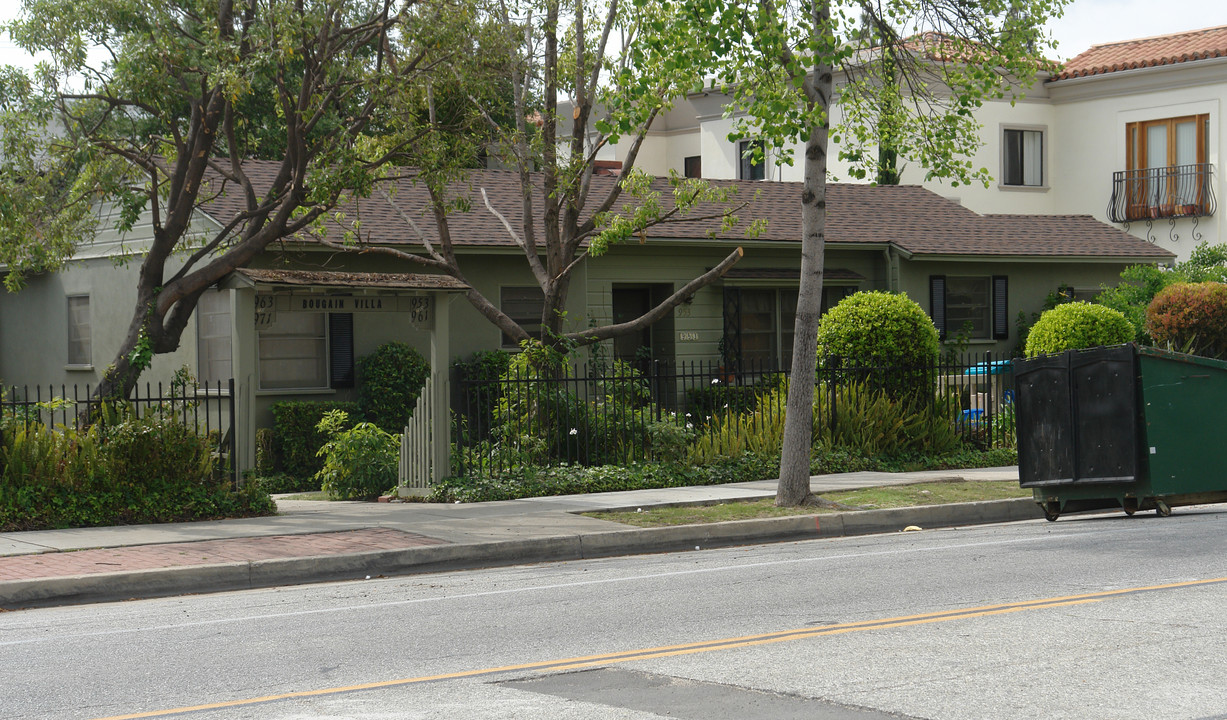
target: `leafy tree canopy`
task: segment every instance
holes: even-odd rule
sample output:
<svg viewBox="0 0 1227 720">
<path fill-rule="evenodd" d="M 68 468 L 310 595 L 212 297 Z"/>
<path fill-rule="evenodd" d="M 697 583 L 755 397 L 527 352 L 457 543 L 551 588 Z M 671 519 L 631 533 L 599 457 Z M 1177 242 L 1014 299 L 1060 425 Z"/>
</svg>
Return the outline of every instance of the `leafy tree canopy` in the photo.
<svg viewBox="0 0 1227 720">
<path fill-rule="evenodd" d="M 684 4 L 694 21 L 694 30 L 723 61 L 716 73 L 722 90 L 734 98 L 727 112 L 737 116 L 732 136 L 762 138 L 764 146 L 775 149 L 776 162 L 792 164 L 791 145 L 805 146 L 802 203 L 802 260 L 787 414 L 777 504 L 796 505 L 810 499 L 808 477 L 816 335 L 821 296 L 829 141 L 835 140 L 857 177 L 888 177 L 896 156 L 924 167 L 928 177 L 948 178 L 952 184 L 989 181 L 988 173 L 968 159 L 980 144 L 975 112 L 986 100 L 1015 99 L 1048 63 L 1040 56 L 1047 42 L 1042 29 L 1045 20 L 1061 13 L 1066 0 L 882 0 L 809 0 L 753 2 L 746 0 L 690 0 Z M 839 126 L 831 128 L 832 111 L 837 102 L 842 112 Z M 884 142 L 896 152 L 883 155 L 877 151 Z M 840 70 L 844 81 L 836 89 L 834 79 Z"/>
<path fill-rule="evenodd" d="M 26 272 L 53 269 L 97 230 L 99 209 L 123 232 L 145 217 L 152 227 L 150 242 L 139 249 L 141 266 L 132 324 L 99 392 L 125 394 L 154 355 L 175 349 L 201 292 L 278 240 L 317 227 L 325 213 L 354 195 L 368 195 L 391 168 L 412 158 L 419 138 L 411 118 L 424 112 L 432 81 L 446 89 L 456 67 L 472 68 L 473 47 L 501 41 L 512 29 L 475 15 L 473 4 L 448 0 L 83 0 L 27 0 L 19 17 L 4 28 L 21 48 L 51 57 L 28 76 L 7 68 L 0 78 L 0 122 L 6 131 L 0 181 L 9 206 L 0 213 L 0 251 L 9 268 L 6 284 L 17 289 Z M 240 200 L 241 208 L 212 231 L 194 224 L 197 208 L 224 193 Z M 243 162 L 253 156 L 275 161 L 275 172 L 254 178 Z M 483 89 L 482 77 L 475 72 L 468 80 Z"/>
</svg>

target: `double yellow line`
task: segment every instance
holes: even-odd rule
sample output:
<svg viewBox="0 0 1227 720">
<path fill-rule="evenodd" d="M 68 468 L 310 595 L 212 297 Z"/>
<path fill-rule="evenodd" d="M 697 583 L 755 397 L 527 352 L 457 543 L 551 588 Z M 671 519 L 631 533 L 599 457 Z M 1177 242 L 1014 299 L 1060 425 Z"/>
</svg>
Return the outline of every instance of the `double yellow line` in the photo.
<svg viewBox="0 0 1227 720">
<path fill-rule="evenodd" d="M 1227 577 L 1112 590 L 1086 594 L 959 609 L 947 611 L 817 627 L 811 627 L 717 640 L 640 649 L 621 652 L 472 670 L 265 696 L 154 711 L 112 716 L 95 720 L 130 720 L 171 716 L 186 713 L 231 708 L 270 702 L 457 679 L 479 677 L 526 671 L 553 672 L 626 662 L 732 649 L 848 633 L 895 628 L 1098 602 L 1125 595 L 1227 583 Z"/>
</svg>

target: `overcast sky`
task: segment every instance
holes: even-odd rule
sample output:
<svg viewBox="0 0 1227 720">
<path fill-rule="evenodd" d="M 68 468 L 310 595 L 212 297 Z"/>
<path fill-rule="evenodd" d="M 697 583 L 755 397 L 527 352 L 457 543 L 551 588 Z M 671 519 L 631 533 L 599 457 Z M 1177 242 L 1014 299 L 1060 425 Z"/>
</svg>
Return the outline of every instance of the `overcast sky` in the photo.
<svg viewBox="0 0 1227 720">
<path fill-rule="evenodd" d="M 1072 0 L 1063 18 L 1049 23 L 1049 29 L 1058 43 L 1056 57 L 1065 60 L 1087 49 L 1092 45 L 1223 25 L 1227 25 L 1227 0 Z M 32 61 L 5 36 L 0 38 L 0 64 L 32 65 Z M 0 0 L 0 20 L 7 20 L 19 13 L 20 0 Z"/>
</svg>

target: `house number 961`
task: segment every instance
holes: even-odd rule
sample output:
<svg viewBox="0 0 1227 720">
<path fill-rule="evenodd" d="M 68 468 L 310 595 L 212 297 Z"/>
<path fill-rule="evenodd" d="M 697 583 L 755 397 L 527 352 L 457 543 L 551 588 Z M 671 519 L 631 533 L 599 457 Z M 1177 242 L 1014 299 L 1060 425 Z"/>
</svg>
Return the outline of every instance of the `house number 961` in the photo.
<svg viewBox="0 0 1227 720">
<path fill-rule="evenodd" d="M 409 312 L 411 321 L 415 323 L 425 323 L 430 321 L 430 298 L 426 297 L 415 297 L 410 300 Z"/>
</svg>

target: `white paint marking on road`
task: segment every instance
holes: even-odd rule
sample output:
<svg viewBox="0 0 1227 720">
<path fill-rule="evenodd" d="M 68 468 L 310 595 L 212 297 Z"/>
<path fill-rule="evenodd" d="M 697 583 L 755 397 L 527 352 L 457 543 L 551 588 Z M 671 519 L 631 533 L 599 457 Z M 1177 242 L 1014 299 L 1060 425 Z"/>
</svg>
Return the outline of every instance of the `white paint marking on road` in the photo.
<svg viewBox="0 0 1227 720">
<path fill-rule="evenodd" d="M 807 563 L 815 563 L 873 557 L 879 557 L 1008 545 L 1066 539 L 1068 535 L 1046 535 L 1038 537 L 933 546 L 917 548 L 905 548 L 769 561 L 672 571 L 603 579 L 588 580 L 420 598 L 296 611 L 204 620 L 137 628 L 78 633 L 53 637 L 0 641 L 0 647 L 87 638 L 172 630 L 206 626 L 301 617 L 305 616 L 413 605 L 436 602 L 545 591 L 587 586 L 653 580 L 664 578 L 735 571 Z M 1081 534 L 1101 534 L 1108 531 L 1087 531 Z"/>
</svg>

